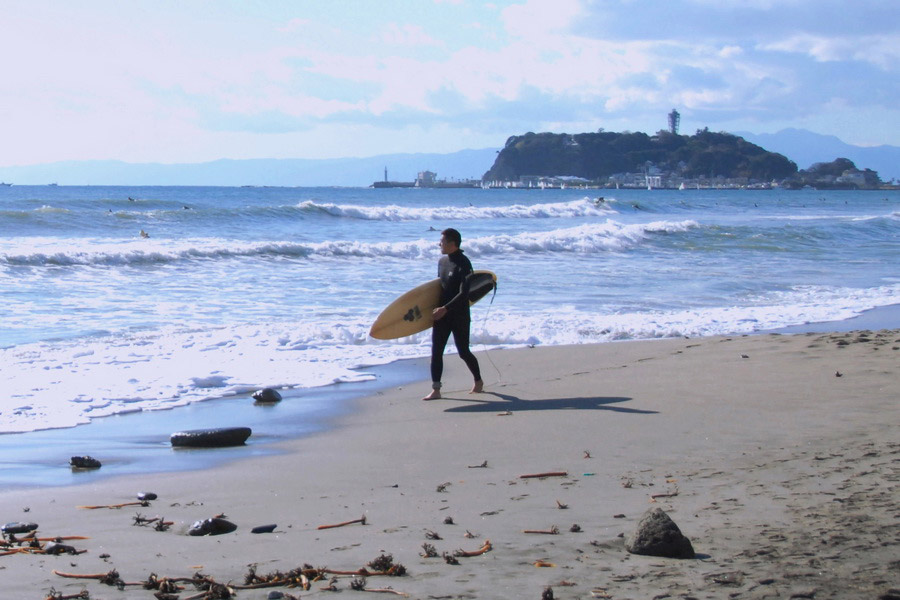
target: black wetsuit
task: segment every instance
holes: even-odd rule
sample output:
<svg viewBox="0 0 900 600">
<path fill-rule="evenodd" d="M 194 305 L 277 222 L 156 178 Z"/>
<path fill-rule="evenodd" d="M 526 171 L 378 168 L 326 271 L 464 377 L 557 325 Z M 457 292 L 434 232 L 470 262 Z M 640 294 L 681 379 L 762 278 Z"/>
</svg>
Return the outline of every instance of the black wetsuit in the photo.
<svg viewBox="0 0 900 600">
<path fill-rule="evenodd" d="M 450 254 L 442 256 L 438 264 L 438 275 L 441 281 L 441 290 L 440 305 L 447 309 L 445 316 L 435 322 L 432 331 L 432 344 L 431 375 L 434 389 L 439 389 L 443 370 L 443 353 L 451 332 L 459 355 L 464 360 L 476 381 L 481 379 L 479 363 L 469 348 L 470 326 L 469 292 L 470 276 L 473 272 L 472 264 L 460 249 Z"/>
</svg>

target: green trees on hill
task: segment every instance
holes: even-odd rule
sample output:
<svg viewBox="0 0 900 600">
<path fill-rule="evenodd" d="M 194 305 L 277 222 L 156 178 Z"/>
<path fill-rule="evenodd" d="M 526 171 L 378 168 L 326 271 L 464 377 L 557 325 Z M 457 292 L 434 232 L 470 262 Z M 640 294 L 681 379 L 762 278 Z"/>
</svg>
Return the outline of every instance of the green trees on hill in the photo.
<svg viewBox="0 0 900 600">
<path fill-rule="evenodd" d="M 498 155 L 493 166 L 482 178 L 487 181 L 515 181 L 524 176 L 573 176 L 597 181 L 618 173 L 639 173 L 652 166 L 667 174 L 685 178 L 721 177 L 731 178 L 744 177 L 761 181 L 787 178 L 797 172 L 797 165 L 780 154 L 770 152 L 737 136 L 726 133 L 714 133 L 705 128 L 692 136 L 677 135 L 663 130 L 652 136 L 639 132 L 604 132 L 576 134 L 531 133 L 510 137 Z"/>
</svg>

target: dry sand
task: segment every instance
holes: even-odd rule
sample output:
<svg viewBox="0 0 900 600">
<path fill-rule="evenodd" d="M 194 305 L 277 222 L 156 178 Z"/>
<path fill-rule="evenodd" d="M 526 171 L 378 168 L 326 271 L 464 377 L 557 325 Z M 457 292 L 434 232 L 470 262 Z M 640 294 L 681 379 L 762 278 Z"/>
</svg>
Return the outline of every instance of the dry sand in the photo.
<svg viewBox="0 0 900 600">
<path fill-rule="evenodd" d="M 485 394 L 469 395 L 466 369 L 456 357 L 448 357 L 444 400 L 421 402 L 427 382 L 360 399 L 356 410 L 325 433 L 288 443 L 284 455 L 251 459 L 201 472 L 159 474 L 108 479 L 91 485 L 0 492 L 0 520 L 38 522 L 41 536 L 86 535 L 91 539 L 67 542 L 86 553 L 57 556 L 22 554 L 0 556 L 0 598 L 43 599 L 54 590 L 64 596 L 87 590 L 91 599 L 154 598 L 154 591 L 62 578 L 53 570 L 85 574 L 116 571 L 125 582 L 144 581 L 148 576 L 189 577 L 199 571 L 219 582 L 243 583 L 250 564 L 260 576 L 303 566 L 354 571 L 385 553 L 406 568 L 406 576 L 368 576 L 366 588 L 389 588 L 416 598 L 658 598 L 879 598 L 900 587 L 900 507 L 897 502 L 900 465 L 900 331 L 667 340 L 491 352 L 480 356 L 488 385 Z M 691 541 L 699 556 L 691 561 L 628 555 L 623 544 L 645 510 L 663 507 Z M 235 532 L 213 537 L 185 536 L 190 523 L 221 513 L 240 527 Z M 274 590 L 297 597 L 332 597 L 322 580 L 306 591 L 298 588 L 238 589 L 235 598 L 264 599 Z M 129 502 L 142 490 L 160 495 L 149 507 L 85 510 L 78 505 Z M 479 550 L 489 539 L 492 551 L 450 564 L 442 557 L 421 557 L 427 542 L 439 554 Z M 166 532 L 132 524 L 137 514 L 174 522 Z M 351 588 L 351 576 L 339 576 L 339 598 L 368 596 Z M 316 527 L 364 517 L 366 522 L 321 531 Z M 278 524 L 273 533 L 251 534 L 252 526 Z M 521 475 L 565 471 L 565 476 L 525 479 Z M 179 598 L 199 597 L 190 585 Z M 559 533 L 524 533 L 557 528 Z"/>
</svg>

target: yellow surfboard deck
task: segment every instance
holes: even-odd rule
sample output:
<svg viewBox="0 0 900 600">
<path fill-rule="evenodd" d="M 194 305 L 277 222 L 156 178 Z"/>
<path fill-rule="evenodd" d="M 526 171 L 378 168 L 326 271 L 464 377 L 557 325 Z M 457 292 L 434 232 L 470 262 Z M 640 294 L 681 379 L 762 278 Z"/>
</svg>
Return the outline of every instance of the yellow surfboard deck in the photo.
<svg viewBox="0 0 900 600">
<path fill-rule="evenodd" d="M 434 279 L 410 290 L 399 297 L 384 309 L 372 325 L 369 334 L 372 338 L 385 340 L 398 338 L 415 334 L 429 328 L 433 325 L 432 311 L 437 307 L 440 297 L 440 279 Z M 470 304 L 473 304 L 486 295 L 496 286 L 497 278 L 494 273 L 484 270 L 475 270 L 470 285 Z"/>
</svg>

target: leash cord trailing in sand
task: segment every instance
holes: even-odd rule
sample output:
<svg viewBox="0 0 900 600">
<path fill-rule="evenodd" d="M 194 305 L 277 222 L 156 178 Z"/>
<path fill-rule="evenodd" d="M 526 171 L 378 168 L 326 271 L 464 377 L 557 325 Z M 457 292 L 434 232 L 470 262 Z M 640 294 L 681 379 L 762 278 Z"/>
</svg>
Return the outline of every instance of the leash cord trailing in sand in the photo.
<svg viewBox="0 0 900 600">
<path fill-rule="evenodd" d="M 486 325 L 497 291 L 497 283 L 495 282 L 493 291 L 489 305 L 482 322 L 481 333 L 484 334 L 486 330 Z M 481 344 L 485 355 L 488 359 L 491 365 L 497 373 L 498 377 L 498 383 L 503 381 L 503 375 L 494 362 L 491 357 L 486 343 L 482 342 Z"/>
</svg>

